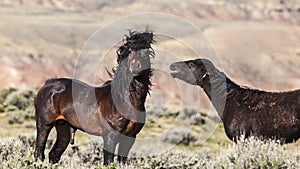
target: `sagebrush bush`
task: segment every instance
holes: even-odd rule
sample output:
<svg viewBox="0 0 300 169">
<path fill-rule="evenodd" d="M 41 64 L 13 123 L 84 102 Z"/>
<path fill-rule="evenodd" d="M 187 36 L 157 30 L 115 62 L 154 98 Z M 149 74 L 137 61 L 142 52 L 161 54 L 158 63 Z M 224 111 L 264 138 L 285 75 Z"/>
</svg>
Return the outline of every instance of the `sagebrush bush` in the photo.
<svg viewBox="0 0 300 169">
<path fill-rule="evenodd" d="M 4 104 L 5 100 L 6 100 L 7 96 L 16 91 L 18 89 L 12 88 L 7 88 L 9 89 L 4 89 L 0 91 L 0 104 Z"/>
<path fill-rule="evenodd" d="M 33 105 L 35 94 L 35 92 L 31 90 L 19 90 L 11 93 L 7 96 L 4 102 L 5 105 L 15 106 L 18 110 L 25 110 L 29 107 L 32 107 Z"/>
<path fill-rule="evenodd" d="M 121 168 L 138 169 L 142 168 L 147 169 L 152 169 L 170 168 L 174 169 L 191 168 L 209 169 L 213 168 L 246 169 L 251 168 L 274 169 L 296 169 L 300 167 L 299 163 L 300 155 L 298 152 L 292 153 L 285 151 L 285 145 L 280 145 L 279 142 L 271 140 L 264 141 L 256 138 L 242 139 L 236 144 L 229 146 L 219 154 L 211 154 L 200 149 L 197 153 L 187 153 L 170 151 L 166 153 L 158 155 L 141 156 L 137 156 L 133 158 L 129 158 L 128 164 L 122 165 L 114 163 L 107 167 L 102 167 L 102 145 L 98 143 L 92 142 L 87 146 L 70 146 L 63 155 L 61 160 L 57 165 L 49 164 L 46 159 L 45 162 L 38 161 L 34 161 L 33 155 L 35 140 L 35 136 L 19 136 L 18 138 L 10 139 L 0 139 L 0 169 L 13 169 L 17 168 L 21 169 L 25 168 L 34 169 L 50 169 L 54 168 L 61 169 L 82 169 L 86 168 L 99 169 L 108 169 Z M 48 145 L 46 152 L 49 152 L 50 145 Z"/>
<path fill-rule="evenodd" d="M 0 91 L 0 112 L 4 112 L 8 113 L 9 118 L 8 119 L 8 123 L 11 124 L 21 124 L 26 120 L 33 120 L 34 118 L 34 111 L 33 113 L 34 108 L 33 106 L 36 90 L 30 90 L 32 89 L 26 90 L 19 90 L 12 88 L 8 88 L 10 89 L 4 89 Z"/>
<path fill-rule="evenodd" d="M 284 146 L 280 145 L 279 141 L 273 140 L 263 140 L 251 137 L 247 139 L 242 138 L 238 142 L 227 149 L 226 154 L 218 157 L 214 163 L 216 167 L 223 166 L 221 167 L 228 168 L 246 169 L 251 168 L 273 168 L 271 169 L 280 168 L 288 168 L 285 162 L 286 156 L 284 149 Z"/>
<path fill-rule="evenodd" d="M 179 113 L 179 111 L 173 111 L 169 110 L 165 107 L 155 106 L 156 107 L 152 107 L 152 108 L 147 110 L 147 114 L 148 116 L 159 117 L 167 117 L 165 118 L 173 117 L 177 117 Z"/>
<path fill-rule="evenodd" d="M 0 113 L 5 112 L 6 110 L 6 108 L 5 101 L 8 95 L 17 90 L 14 88 L 10 88 L 8 89 L 4 89 L 0 91 Z"/>
<path fill-rule="evenodd" d="M 174 127 L 169 129 L 163 133 L 160 137 L 161 141 L 173 144 L 180 144 L 180 143 L 185 145 L 189 145 L 193 142 L 197 141 L 196 137 L 192 134 L 190 129 L 182 126 L 183 127 Z"/>
</svg>

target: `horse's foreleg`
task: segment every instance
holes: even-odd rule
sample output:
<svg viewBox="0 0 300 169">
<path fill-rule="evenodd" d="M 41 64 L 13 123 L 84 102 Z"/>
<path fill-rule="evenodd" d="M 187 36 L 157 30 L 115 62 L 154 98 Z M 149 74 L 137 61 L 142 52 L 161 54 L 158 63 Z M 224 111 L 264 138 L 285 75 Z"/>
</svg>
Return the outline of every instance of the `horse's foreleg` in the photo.
<svg viewBox="0 0 300 169">
<path fill-rule="evenodd" d="M 119 147 L 118 152 L 118 162 L 121 163 L 125 163 L 127 159 L 129 152 L 133 145 L 135 141 L 135 137 L 133 137 L 123 136 L 122 139 L 120 139 Z"/>
<path fill-rule="evenodd" d="M 117 142 L 117 134 L 116 134 L 112 131 L 113 132 L 109 132 L 103 135 L 104 146 L 103 148 L 104 158 L 104 162 L 103 164 L 107 166 L 109 164 L 113 162 L 114 162 L 114 155 L 115 149 Z"/>
<path fill-rule="evenodd" d="M 127 159 L 129 152 L 133 145 L 135 141 L 135 137 L 133 137 L 123 136 L 120 140 L 119 144 L 118 153 L 118 162 L 121 163 L 125 163 Z"/>
<path fill-rule="evenodd" d="M 52 128 L 53 128 L 53 124 L 47 125 L 44 124 L 40 121 L 42 120 L 37 120 L 36 124 L 37 130 L 37 132 L 36 145 L 34 153 L 35 160 L 39 160 L 44 161 L 45 157 L 44 152 L 46 144 L 47 139 Z"/>
<path fill-rule="evenodd" d="M 49 162 L 52 163 L 56 163 L 60 160 L 61 156 L 66 149 L 70 141 L 70 127 L 68 123 L 64 121 L 57 121 L 55 126 L 57 133 L 57 138 L 55 143 L 49 154 Z"/>
</svg>

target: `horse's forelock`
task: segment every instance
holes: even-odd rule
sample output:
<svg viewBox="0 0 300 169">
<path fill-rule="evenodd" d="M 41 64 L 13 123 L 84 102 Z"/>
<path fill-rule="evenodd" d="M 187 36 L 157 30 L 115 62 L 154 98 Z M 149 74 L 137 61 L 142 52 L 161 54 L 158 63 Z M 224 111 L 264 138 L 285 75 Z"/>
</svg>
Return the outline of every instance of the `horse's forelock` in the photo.
<svg viewBox="0 0 300 169">
<path fill-rule="evenodd" d="M 127 40 L 129 47 L 137 50 L 142 49 L 151 48 L 151 44 L 153 43 L 153 33 L 151 32 L 141 32 L 143 33 L 137 32 L 130 32 L 129 37 L 127 37 Z"/>
<path fill-rule="evenodd" d="M 151 44 L 154 43 L 153 34 L 154 33 L 149 31 L 141 32 L 133 31 L 129 31 L 129 35 L 125 35 L 124 38 L 124 43 L 122 46 L 121 45 L 117 51 L 118 59 L 117 57 L 117 62 L 119 63 L 128 56 L 130 52 L 129 50 L 132 49 L 137 51 L 138 50 L 144 49 L 151 48 Z M 150 56 L 154 56 L 153 52 L 152 55 Z"/>
</svg>

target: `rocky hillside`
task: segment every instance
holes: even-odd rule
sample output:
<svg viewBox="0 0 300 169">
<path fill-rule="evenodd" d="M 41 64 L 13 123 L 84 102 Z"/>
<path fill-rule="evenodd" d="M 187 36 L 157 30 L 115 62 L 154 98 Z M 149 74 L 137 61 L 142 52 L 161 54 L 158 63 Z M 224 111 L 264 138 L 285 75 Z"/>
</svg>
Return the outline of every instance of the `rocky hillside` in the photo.
<svg viewBox="0 0 300 169">
<path fill-rule="evenodd" d="M 166 0 L 160 1 L 155 0 L 141 1 L 130 0 L 102 1 L 90 0 L 86 1 L 78 0 L 73 1 L 67 0 L 34 0 L 29 2 L 22 0 L 0 0 L 0 7 L 0 88 L 16 87 L 20 88 L 33 87 L 42 85 L 44 80 L 55 77 L 72 77 L 82 48 L 93 33 L 104 25 L 122 17 L 141 12 L 162 12 L 179 16 L 200 28 L 214 47 L 220 58 L 221 64 L 217 65 L 233 80 L 240 84 L 271 91 L 292 90 L 300 87 L 300 29 L 299 24 L 300 4 L 299 0 L 258 1 L 260 0 L 248 1 L 241 0 L 237 1 L 214 0 L 199 2 L 195 0 L 184 1 L 176 0 L 171 2 Z M 93 77 L 94 81 L 87 81 L 93 84 L 100 84 L 109 78 L 104 68 L 112 68 L 115 64 L 113 57 L 117 46 L 112 46 L 107 62 L 98 65 L 97 72 L 89 72 L 91 66 L 82 64 L 84 68 L 81 73 L 88 77 Z M 164 49 L 178 54 L 186 52 L 184 48 L 175 46 L 179 41 L 175 39 L 166 39 L 159 37 L 155 45 L 155 49 Z M 169 77 L 165 78 L 154 77 L 155 90 L 162 91 L 168 82 Z M 184 38 L 193 40 L 194 34 L 187 33 Z M 175 90 L 177 85 L 168 87 Z M 207 57 L 205 50 L 202 57 Z M 180 97 L 173 94 L 171 98 Z M 128 28 L 123 28 L 125 33 Z M 166 72 L 164 77 L 168 76 Z"/>
</svg>

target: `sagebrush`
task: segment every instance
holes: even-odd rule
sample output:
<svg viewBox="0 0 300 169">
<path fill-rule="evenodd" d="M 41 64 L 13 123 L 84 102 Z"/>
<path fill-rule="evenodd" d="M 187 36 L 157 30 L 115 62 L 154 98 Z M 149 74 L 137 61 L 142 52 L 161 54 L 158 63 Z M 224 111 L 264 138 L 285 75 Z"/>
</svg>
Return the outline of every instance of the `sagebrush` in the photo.
<svg viewBox="0 0 300 169">
<path fill-rule="evenodd" d="M 147 169 L 158 168 L 172 168 L 176 169 L 183 168 L 234 168 L 238 169 L 243 168 L 279 168 L 300 168 L 299 160 L 300 156 L 299 153 L 291 153 L 286 150 L 285 145 L 280 145 L 279 141 L 267 140 L 260 140 L 256 138 L 242 139 L 236 144 L 223 147 L 221 153 L 217 154 L 210 154 L 209 152 L 201 151 L 201 147 L 197 153 L 193 153 L 173 152 L 172 150 L 164 154 L 144 156 L 135 155 L 130 157 L 129 163 L 125 165 L 121 165 L 114 163 L 107 167 L 102 167 L 102 145 L 92 142 L 87 146 L 70 146 L 59 164 L 52 165 L 47 162 L 43 162 L 39 161 L 35 162 L 33 158 L 33 153 L 35 141 L 35 136 L 19 136 L 18 138 L 4 139 L 0 139 L 0 151 L 1 169 L 27 168 L 44 169 L 61 168 L 65 169 L 84 168 L 93 168 L 97 169 L 102 168 L 143 168 Z M 49 149 L 53 141 L 51 139 L 47 147 Z"/>
</svg>

